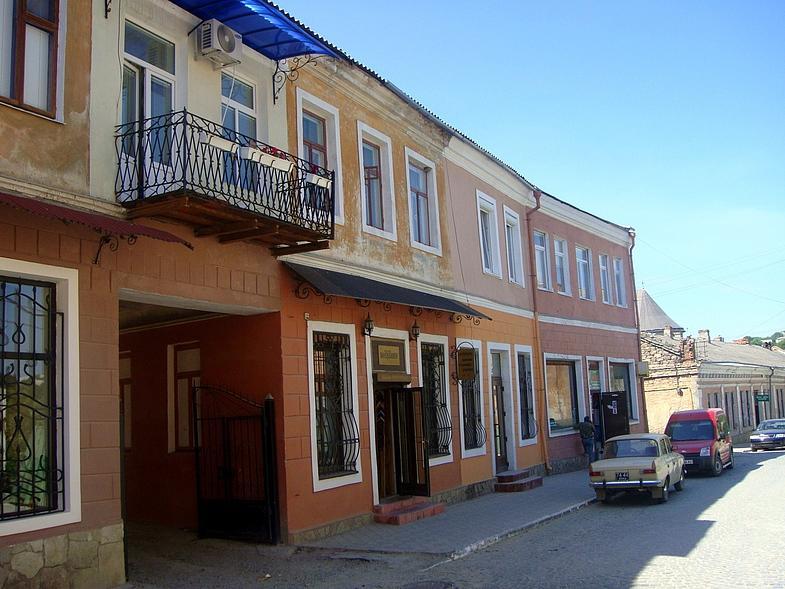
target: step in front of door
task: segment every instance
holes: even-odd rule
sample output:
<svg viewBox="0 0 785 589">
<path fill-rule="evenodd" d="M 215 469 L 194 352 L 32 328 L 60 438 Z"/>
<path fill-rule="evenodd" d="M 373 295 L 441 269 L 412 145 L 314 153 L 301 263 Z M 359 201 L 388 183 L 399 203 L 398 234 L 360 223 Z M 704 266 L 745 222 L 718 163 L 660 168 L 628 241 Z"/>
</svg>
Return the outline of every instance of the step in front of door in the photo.
<svg viewBox="0 0 785 589">
<path fill-rule="evenodd" d="M 508 483 L 513 482 L 532 477 L 533 475 L 530 469 L 522 469 L 513 471 L 497 472 L 496 478 L 498 483 Z"/>
<path fill-rule="evenodd" d="M 374 520 L 378 523 L 396 525 L 402 525 L 437 515 L 445 511 L 446 504 L 442 502 L 438 503 L 433 503 L 417 498 L 420 500 L 408 500 L 376 506 L 374 508 Z"/>
<path fill-rule="evenodd" d="M 499 482 L 495 483 L 494 488 L 495 492 L 524 492 L 542 486 L 543 482 L 543 478 L 540 476 L 532 476 L 508 482 Z"/>
</svg>

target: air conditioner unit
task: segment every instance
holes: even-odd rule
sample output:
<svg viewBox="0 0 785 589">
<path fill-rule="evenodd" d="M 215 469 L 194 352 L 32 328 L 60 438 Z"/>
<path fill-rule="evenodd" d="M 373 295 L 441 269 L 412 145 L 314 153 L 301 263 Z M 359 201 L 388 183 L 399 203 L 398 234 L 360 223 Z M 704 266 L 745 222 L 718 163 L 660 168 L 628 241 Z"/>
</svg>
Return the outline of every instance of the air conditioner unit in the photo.
<svg viewBox="0 0 785 589">
<path fill-rule="evenodd" d="M 242 55 L 242 36 L 216 19 L 211 19 L 203 22 L 200 26 L 198 32 L 198 48 L 200 55 L 213 61 L 219 67 L 240 63 Z"/>
<path fill-rule="evenodd" d="M 639 376 L 646 377 L 650 376 L 650 369 L 648 361 L 638 361 L 637 364 L 637 372 Z"/>
</svg>

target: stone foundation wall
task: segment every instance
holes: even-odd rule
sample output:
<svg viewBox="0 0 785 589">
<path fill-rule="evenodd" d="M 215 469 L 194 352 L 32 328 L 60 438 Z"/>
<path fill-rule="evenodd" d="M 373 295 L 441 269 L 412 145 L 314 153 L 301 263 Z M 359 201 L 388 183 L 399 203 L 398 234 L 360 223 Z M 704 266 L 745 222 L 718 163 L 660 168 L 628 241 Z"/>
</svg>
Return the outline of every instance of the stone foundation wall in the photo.
<svg viewBox="0 0 785 589">
<path fill-rule="evenodd" d="M 125 582 L 125 571 L 122 524 L 115 524 L 89 531 L 80 531 L 22 543 L 0 548 L 0 589 L 88 587 L 92 589 L 112 588 Z"/>
<path fill-rule="evenodd" d="M 587 469 L 588 465 L 586 457 L 582 454 L 580 455 L 551 461 L 551 468 L 550 475 L 553 475 Z"/>
</svg>

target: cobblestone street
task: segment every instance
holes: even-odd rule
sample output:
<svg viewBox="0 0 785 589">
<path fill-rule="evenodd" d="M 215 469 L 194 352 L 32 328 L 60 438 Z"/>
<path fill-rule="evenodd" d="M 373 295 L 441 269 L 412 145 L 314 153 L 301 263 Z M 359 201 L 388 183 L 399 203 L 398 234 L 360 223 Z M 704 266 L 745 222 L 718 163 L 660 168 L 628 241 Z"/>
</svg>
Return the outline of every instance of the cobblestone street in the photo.
<svg viewBox="0 0 785 589">
<path fill-rule="evenodd" d="M 684 493 L 673 493 L 667 505 L 651 505 L 646 497 L 622 497 L 609 505 L 594 504 L 457 560 L 445 560 L 435 555 L 398 554 L 285 547 L 260 547 L 228 542 L 146 538 L 131 544 L 130 581 L 138 588 L 215 586 L 220 587 L 566 587 L 785 587 L 785 510 L 781 509 L 785 488 L 785 452 L 750 453 L 736 451 L 736 467 L 717 478 L 695 476 L 688 480 Z"/>
</svg>

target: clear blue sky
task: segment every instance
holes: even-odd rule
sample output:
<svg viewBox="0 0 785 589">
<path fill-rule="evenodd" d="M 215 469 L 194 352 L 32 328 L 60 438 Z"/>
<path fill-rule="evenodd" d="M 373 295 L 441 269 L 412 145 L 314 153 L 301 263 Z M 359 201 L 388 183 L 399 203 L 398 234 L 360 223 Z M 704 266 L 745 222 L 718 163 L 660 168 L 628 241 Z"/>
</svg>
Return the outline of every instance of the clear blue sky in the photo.
<svg viewBox="0 0 785 589">
<path fill-rule="evenodd" d="M 785 329 L 785 1 L 683 1 L 641 2 L 619 1 L 490 2 L 402 0 L 396 2 L 281 0 L 281 6 L 364 64 L 380 73 L 546 190 L 600 216 L 637 229 L 636 279 L 673 318 L 693 333 L 704 327 L 728 338 Z"/>
</svg>

